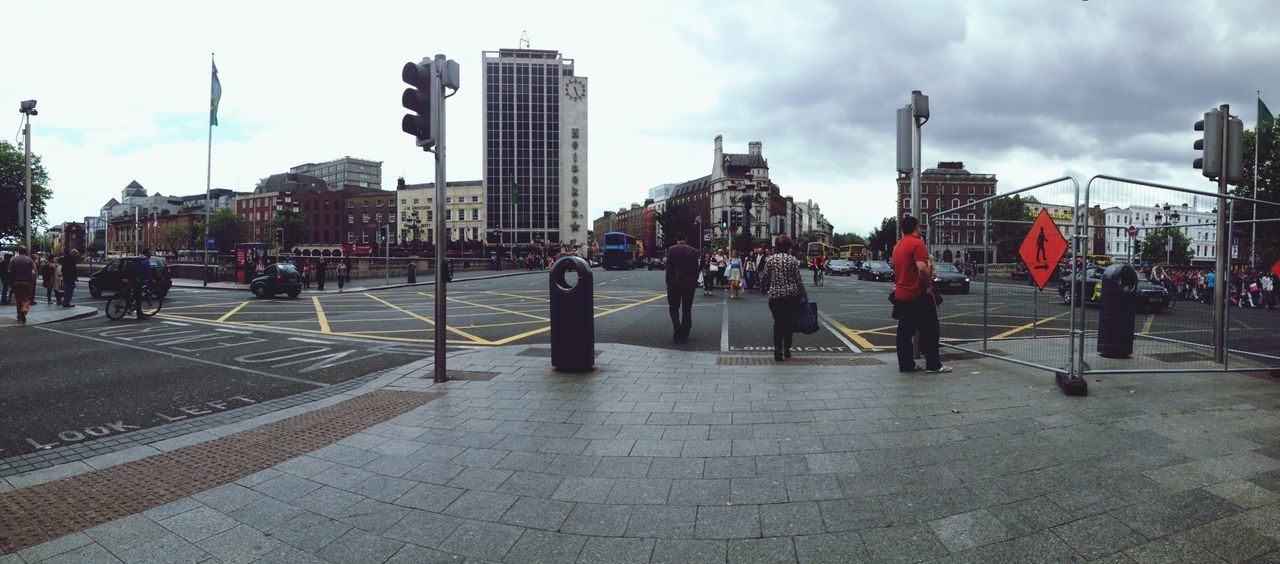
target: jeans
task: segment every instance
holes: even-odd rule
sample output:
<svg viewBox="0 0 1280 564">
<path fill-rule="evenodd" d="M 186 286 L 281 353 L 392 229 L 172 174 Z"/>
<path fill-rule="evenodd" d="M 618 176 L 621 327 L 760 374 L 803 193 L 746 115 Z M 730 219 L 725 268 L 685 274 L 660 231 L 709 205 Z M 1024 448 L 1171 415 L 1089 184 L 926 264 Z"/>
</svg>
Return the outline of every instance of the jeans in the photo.
<svg viewBox="0 0 1280 564">
<path fill-rule="evenodd" d="M 12 296 L 12 287 L 8 280 L 6 279 L 0 281 L 0 302 L 7 304 L 10 300 Z"/>
<path fill-rule="evenodd" d="M 773 330 L 773 342 L 775 357 L 785 351 L 789 352 L 792 346 L 792 340 L 794 332 L 794 321 L 799 309 L 799 296 L 769 298 L 769 307 L 774 321 Z"/>
<path fill-rule="evenodd" d="M 681 339 L 687 338 L 691 329 L 691 310 L 693 303 L 695 287 L 669 287 L 667 293 L 669 311 L 676 338 Z"/>
<path fill-rule="evenodd" d="M 76 281 L 69 281 L 64 283 L 62 306 L 72 307 L 72 298 L 76 285 Z"/>
<path fill-rule="evenodd" d="M 925 293 L 910 301 L 898 303 L 899 319 L 896 337 L 896 349 L 900 371 L 912 370 L 915 365 L 912 339 L 917 330 L 920 334 L 920 347 L 926 359 L 926 368 L 933 370 L 942 366 L 939 356 L 939 323 L 937 315 L 937 307 L 934 303 L 932 295 Z"/>
</svg>

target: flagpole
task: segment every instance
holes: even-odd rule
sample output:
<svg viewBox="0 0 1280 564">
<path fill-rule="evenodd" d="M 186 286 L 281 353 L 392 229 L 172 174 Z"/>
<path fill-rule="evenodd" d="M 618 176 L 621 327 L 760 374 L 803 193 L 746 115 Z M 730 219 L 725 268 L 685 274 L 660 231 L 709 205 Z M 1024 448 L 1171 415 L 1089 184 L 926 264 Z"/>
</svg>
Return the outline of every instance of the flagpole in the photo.
<svg viewBox="0 0 1280 564">
<path fill-rule="evenodd" d="M 203 258 L 203 266 L 202 271 L 203 285 L 207 287 L 209 278 L 208 267 L 208 241 L 210 230 L 210 207 L 212 206 L 211 195 L 211 162 L 212 140 L 212 120 L 209 120 L 208 127 L 207 173 L 206 176 L 206 193 L 204 227 L 204 239 L 201 243 L 203 250 L 202 254 Z M 211 65 L 214 65 L 214 53 L 211 53 Z"/>
<path fill-rule="evenodd" d="M 1251 225 L 1251 243 L 1250 266 L 1256 269 L 1257 265 L 1257 248 L 1256 243 L 1257 219 L 1257 214 L 1258 210 L 1256 201 L 1258 196 L 1258 189 L 1259 181 L 1258 174 L 1259 152 L 1259 147 L 1261 139 L 1261 127 L 1257 127 L 1255 131 L 1255 162 L 1253 172 L 1253 198 L 1255 201 L 1253 204 L 1253 222 Z M 1261 106 L 1260 89 L 1257 92 L 1258 105 Z M 1261 116 L 1255 121 L 1260 124 L 1261 120 Z M 1271 129 L 1275 129 L 1273 125 Z"/>
</svg>

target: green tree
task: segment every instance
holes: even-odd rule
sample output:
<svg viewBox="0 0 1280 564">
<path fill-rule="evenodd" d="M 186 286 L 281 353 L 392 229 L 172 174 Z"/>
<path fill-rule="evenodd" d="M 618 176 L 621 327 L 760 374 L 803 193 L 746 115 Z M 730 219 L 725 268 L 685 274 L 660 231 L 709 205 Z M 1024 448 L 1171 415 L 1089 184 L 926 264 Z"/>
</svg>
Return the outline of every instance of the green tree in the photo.
<svg viewBox="0 0 1280 564">
<path fill-rule="evenodd" d="M 872 258 L 883 260 L 889 258 L 893 248 L 899 238 L 897 218 L 893 217 L 887 217 L 882 220 L 881 225 L 870 232 L 866 240 L 867 248 Z"/>
<path fill-rule="evenodd" d="M 180 222 L 175 221 L 166 224 L 159 234 L 159 241 L 161 248 L 172 253 L 173 256 L 177 256 L 178 252 L 185 248 L 190 248 L 192 240 L 191 231 L 188 225 Z"/>
<path fill-rule="evenodd" d="M 695 241 L 702 235 L 697 230 L 697 226 L 694 221 L 695 212 L 689 204 L 668 204 L 664 210 L 655 214 L 655 222 L 661 227 L 662 237 L 659 243 L 663 250 L 677 243 L 675 237 L 678 232 L 684 232 L 689 241 Z"/>
<path fill-rule="evenodd" d="M 290 250 L 297 244 L 305 239 L 308 227 L 307 216 L 302 213 L 283 212 L 275 216 L 268 224 L 273 242 L 275 229 L 283 229 L 284 233 L 283 250 Z"/>
<path fill-rule="evenodd" d="M 840 247 L 845 245 L 856 244 L 866 245 L 866 239 L 861 235 L 854 233 L 838 233 L 833 235 L 832 246 Z"/>
<path fill-rule="evenodd" d="M 26 169 L 24 151 L 20 145 L 16 146 L 6 141 L 0 141 L 0 243 L 12 244 L 25 238 L 22 226 L 19 222 L 18 205 L 25 197 L 25 173 Z M 48 187 L 48 176 L 38 155 L 32 154 L 32 213 L 37 232 L 47 225 L 45 218 L 45 206 L 51 197 L 51 191 Z"/>
<path fill-rule="evenodd" d="M 1189 250 L 1190 240 L 1180 229 L 1166 227 L 1147 231 L 1142 244 L 1141 259 L 1162 263 L 1166 263 L 1166 236 L 1174 237 L 1172 248 L 1169 252 L 1167 264 L 1180 265 L 1190 265 L 1194 255 L 1193 251 Z"/>
<path fill-rule="evenodd" d="M 247 223 L 244 218 L 228 208 L 223 208 L 212 214 L 210 218 L 209 229 L 210 236 L 215 237 L 219 252 L 226 253 L 232 251 L 237 243 L 242 242 L 247 231 Z"/>
<path fill-rule="evenodd" d="M 1242 155 L 1243 159 L 1243 169 L 1242 182 L 1231 190 L 1232 195 L 1253 198 L 1255 182 L 1258 188 L 1257 199 L 1272 202 L 1272 205 L 1257 205 L 1258 219 L 1263 221 L 1257 224 L 1258 254 L 1261 266 L 1266 267 L 1280 259 L 1280 138 L 1273 138 L 1268 155 L 1258 155 L 1258 172 L 1256 180 L 1254 174 L 1254 154 L 1256 143 L 1256 130 L 1245 130 Z M 1241 256 L 1248 258 L 1250 250 L 1249 241 L 1252 234 L 1251 224 L 1236 224 L 1233 235 L 1241 240 Z M 1236 203 L 1233 215 L 1237 221 L 1253 220 L 1253 204 Z"/>
<path fill-rule="evenodd" d="M 1019 262 L 1018 250 L 1030 229 L 1031 223 L 1035 220 L 1035 216 L 1027 207 L 1019 194 L 1014 196 L 997 198 L 989 203 L 988 212 L 991 223 L 990 241 L 995 250 L 994 262 Z"/>
</svg>

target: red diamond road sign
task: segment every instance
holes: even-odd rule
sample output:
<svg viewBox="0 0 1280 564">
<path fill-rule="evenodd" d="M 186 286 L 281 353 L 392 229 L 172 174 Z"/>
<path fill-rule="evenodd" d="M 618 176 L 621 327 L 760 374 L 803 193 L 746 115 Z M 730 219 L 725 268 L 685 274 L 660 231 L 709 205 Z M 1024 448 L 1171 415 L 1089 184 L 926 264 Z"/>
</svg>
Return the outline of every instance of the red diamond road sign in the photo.
<svg viewBox="0 0 1280 564">
<path fill-rule="evenodd" d="M 1056 267 L 1068 248 L 1068 244 L 1046 209 L 1042 208 L 1030 231 L 1019 248 L 1019 254 L 1027 267 L 1028 273 L 1040 289 L 1044 288 Z"/>
</svg>

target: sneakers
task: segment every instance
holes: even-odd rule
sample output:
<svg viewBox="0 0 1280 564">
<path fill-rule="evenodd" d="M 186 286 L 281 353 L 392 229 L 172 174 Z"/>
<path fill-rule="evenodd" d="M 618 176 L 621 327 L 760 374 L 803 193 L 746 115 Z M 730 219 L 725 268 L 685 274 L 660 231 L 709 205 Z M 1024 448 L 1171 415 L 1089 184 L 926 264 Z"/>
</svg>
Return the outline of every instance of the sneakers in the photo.
<svg viewBox="0 0 1280 564">
<path fill-rule="evenodd" d="M 935 369 L 926 369 L 925 372 L 930 373 L 948 373 L 953 371 L 952 367 L 946 365 L 942 365 Z"/>
</svg>

